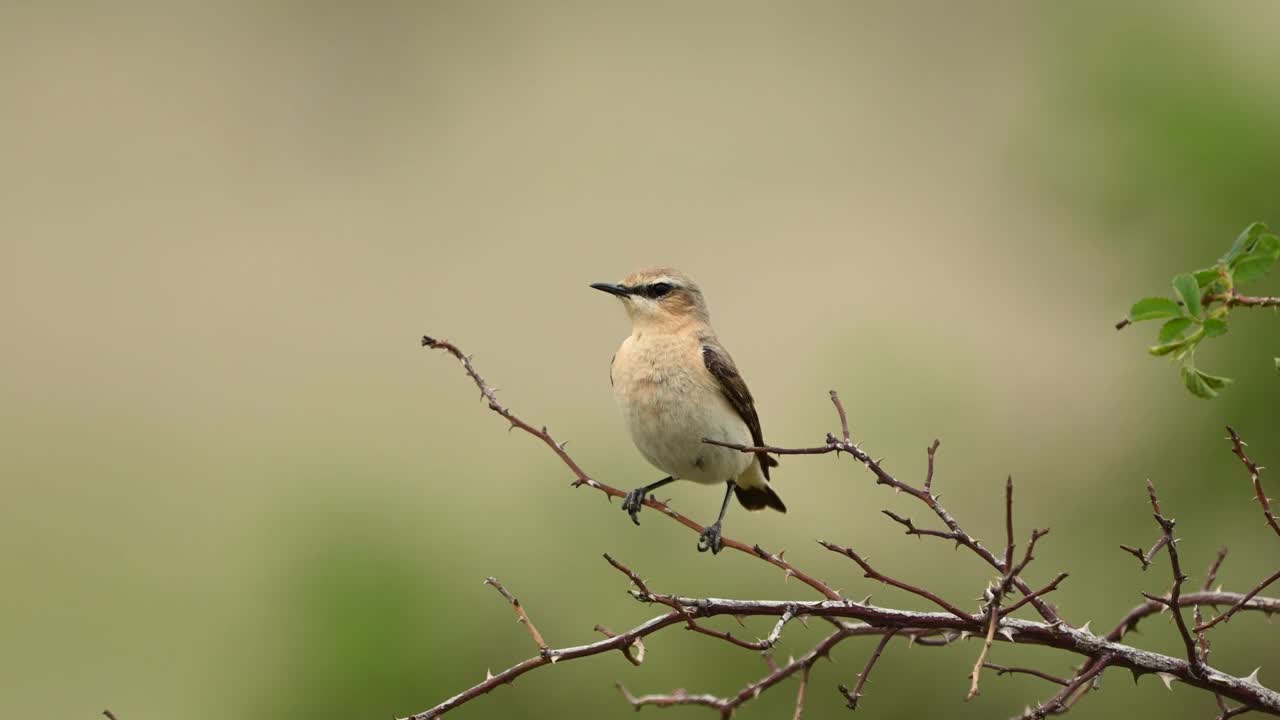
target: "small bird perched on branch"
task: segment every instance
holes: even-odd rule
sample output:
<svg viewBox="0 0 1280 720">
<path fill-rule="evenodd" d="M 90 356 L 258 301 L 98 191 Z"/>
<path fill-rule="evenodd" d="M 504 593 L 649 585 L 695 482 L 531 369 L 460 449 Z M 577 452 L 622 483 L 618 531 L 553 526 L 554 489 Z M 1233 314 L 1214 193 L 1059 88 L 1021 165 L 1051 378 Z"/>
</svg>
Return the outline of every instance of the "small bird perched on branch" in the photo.
<svg viewBox="0 0 1280 720">
<path fill-rule="evenodd" d="M 636 524 L 644 499 L 654 490 L 681 478 L 708 485 L 727 485 L 717 520 L 705 529 L 699 540 L 698 551 L 718 553 L 722 547 L 721 527 L 732 494 L 749 510 L 773 509 L 785 513 L 787 508 L 769 484 L 769 469 L 778 462 L 763 452 L 755 455 L 704 443 L 703 439 L 759 447 L 765 443 L 751 394 L 732 360 L 715 335 L 701 290 L 686 275 L 672 268 L 649 268 L 630 274 L 620 284 L 596 283 L 590 287 L 619 297 L 632 323 L 632 330 L 613 358 L 610 375 L 615 397 L 635 445 L 650 463 L 669 476 L 629 492 L 621 505 Z"/>
</svg>

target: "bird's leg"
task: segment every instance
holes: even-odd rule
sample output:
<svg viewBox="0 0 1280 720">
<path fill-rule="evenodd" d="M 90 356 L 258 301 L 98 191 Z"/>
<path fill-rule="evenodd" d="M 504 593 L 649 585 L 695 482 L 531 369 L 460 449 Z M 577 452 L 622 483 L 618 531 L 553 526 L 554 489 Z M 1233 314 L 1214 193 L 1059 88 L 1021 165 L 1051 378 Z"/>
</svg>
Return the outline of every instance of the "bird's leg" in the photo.
<svg viewBox="0 0 1280 720">
<path fill-rule="evenodd" d="M 731 478 L 727 483 L 726 493 L 716 522 L 705 529 L 700 536 L 698 547 L 699 552 L 704 552 L 710 549 L 715 555 L 722 549 L 723 545 L 721 530 L 721 526 L 736 484 Z"/>
<path fill-rule="evenodd" d="M 622 503 L 622 508 L 624 512 L 628 513 L 635 524 L 639 525 L 637 514 L 640 512 L 644 501 L 648 494 L 657 489 L 673 482 L 675 478 L 669 476 L 663 479 L 629 492 L 624 496 Z"/>
</svg>

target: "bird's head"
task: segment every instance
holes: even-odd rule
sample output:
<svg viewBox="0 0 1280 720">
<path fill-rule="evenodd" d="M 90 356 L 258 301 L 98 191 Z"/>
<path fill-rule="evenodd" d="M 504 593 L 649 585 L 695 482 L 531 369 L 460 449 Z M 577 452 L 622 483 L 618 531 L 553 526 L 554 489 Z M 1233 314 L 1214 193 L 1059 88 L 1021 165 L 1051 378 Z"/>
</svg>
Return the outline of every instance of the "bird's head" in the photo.
<svg viewBox="0 0 1280 720">
<path fill-rule="evenodd" d="M 703 296 L 697 285 L 680 271 L 667 267 L 656 267 L 643 269 L 630 274 L 619 283 L 593 283 L 591 287 L 616 296 L 620 299 L 635 327 L 668 327 L 682 325 L 688 322 L 709 322 L 709 316 Z"/>
</svg>

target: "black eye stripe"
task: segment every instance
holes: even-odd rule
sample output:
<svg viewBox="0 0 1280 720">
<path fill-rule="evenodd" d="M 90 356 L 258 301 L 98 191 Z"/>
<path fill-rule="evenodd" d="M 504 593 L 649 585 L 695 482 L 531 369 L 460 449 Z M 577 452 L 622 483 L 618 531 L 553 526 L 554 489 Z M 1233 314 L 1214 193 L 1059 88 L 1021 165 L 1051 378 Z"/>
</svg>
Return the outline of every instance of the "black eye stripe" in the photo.
<svg viewBox="0 0 1280 720">
<path fill-rule="evenodd" d="M 658 299 L 667 295 L 678 287 L 666 282 L 657 283 L 642 285 L 620 286 L 625 290 L 631 294 L 651 299 Z"/>
<path fill-rule="evenodd" d="M 673 288 L 671 284 L 664 282 L 660 282 L 644 286 L 641 290 L 644 296 L 653 299 L 658 299 L 670 293 Z"/>
</svg>

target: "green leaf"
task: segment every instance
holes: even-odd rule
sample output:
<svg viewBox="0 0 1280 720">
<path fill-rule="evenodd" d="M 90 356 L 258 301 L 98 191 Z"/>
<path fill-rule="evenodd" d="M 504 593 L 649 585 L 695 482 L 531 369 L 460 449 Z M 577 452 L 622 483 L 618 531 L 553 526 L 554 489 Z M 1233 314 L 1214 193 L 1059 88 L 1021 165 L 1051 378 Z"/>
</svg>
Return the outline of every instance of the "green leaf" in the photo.
<svg viewBox="0 0 1280 720">
<path fill-rule="evenodd" d="M 1216 266 L 1214 267 L 1196 271 L 1193 274 L 1200 288 L 1204 289 L 1221 279 L 1220 269 Z"/>
<path fill-rule="evenodd" d="M 1274 357 L 1275 366 L 1277 373 L 1280 374 L 1280 357 L 1276 357 L 1275 359 Z"/>
<path fill-rule="evenodd" d="M 1198 371 L 1191 367 L 1184 366 L 1181 370 L 1182 379 L 1187 389 L 1193 394 L 1201 398 L 1210 399 L 1217 396 L 1217 392 L 1207 383 Z"/>
<path fill-rule="evenodd" d="M 1241 284 L 1261 278 L 1271 269 L 1280 258 L 1280 238 L 1270 234 L 1265 234 L 1260 236 L 1251 250 L 1238 258 L 1232 264 L 1232 274 L 1234 282 Z"/>
<path fill-rule="evenodd" d="M 1180 317 L 1169 320 L 1161 327 L 1158 337 L 1161 343 L 1168 343 L 1173 340 L 1180 337 L 1185 330 L 1192 324 L 1192 319 Z"/>
<path fill-rule="evenodd" d="M 1215 337 L 1220 336 L 1226 333 L 1228 329 L 1226 321 L 1219 318 L 1209 318 L 1204 321 L 1204 329 L 1206 337 Z"/>
<path fill-rule="evenodd" d="M 1131 308 L 1129 312 L 1129 319 L 1133 322 L 1180 316 L 1182 312 L 1177 303 L 1170 299 L 1159 297 L 1149 297 L 1138 301 Z"/>
<path fill-rule="evenodd" d="M 1219 259 L 1219 263 L 1228 263 L 1249 250 L 1255 238 L 1268 228 L 1263 222 L 1255 222 L 1244 229 L 1237 237 L 1227 254 L 1226 254 Z"/>
<path fill-rule="evenodd" d="M 1238 261 L 1232 274 L 1234 283 L 1238 285 L 1245 284 L 1265 276 L 1272 268 L 1280 257 L 1275 254 L 1251 253 Z"/>
<path fill-rule="evenodd" d="M 1220 390 L 1233 383 L 1232 378 L 1211 375 L 1197 369 L 1195 371 L 1199 376 L 1201 380 L 1213 390 Z"/>
<path fill-rule="evenodd" d="M 1173 279 L 1173 286 L 1181 299 L 1188 313 L 1193 316 L 1199 315 L 1201 311 L 1201 297 L 1199 284 L 1191 274 L 1180 274 Z"/>
</svg>

